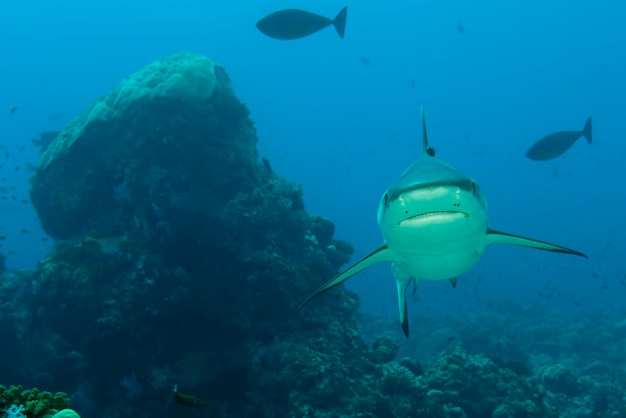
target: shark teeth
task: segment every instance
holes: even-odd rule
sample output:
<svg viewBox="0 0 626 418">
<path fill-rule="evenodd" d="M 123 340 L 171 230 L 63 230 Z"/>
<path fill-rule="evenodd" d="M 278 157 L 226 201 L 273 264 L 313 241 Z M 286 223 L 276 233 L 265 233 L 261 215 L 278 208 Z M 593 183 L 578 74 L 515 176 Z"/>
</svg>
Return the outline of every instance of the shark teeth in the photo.
<svg viewBox="0 0 626 418">
<path fill-rule="evenodd" d="M 468 218 L 469 214 L 464 212 L 454 211 L 438 211 L 434 212 L 429 212 L 417 215 L 407 218 L 403 220 L 398 224 L 403 225 L 418 225 L 423 224 L 442 223 L 446 223 L 457 219 Z"/>
</svg>

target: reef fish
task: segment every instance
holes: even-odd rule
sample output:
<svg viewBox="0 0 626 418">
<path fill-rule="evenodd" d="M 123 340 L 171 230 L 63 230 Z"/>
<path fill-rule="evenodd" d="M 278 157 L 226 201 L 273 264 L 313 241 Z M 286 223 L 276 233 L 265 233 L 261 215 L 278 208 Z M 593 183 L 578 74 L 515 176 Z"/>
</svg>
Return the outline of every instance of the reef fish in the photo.
<svg viewBox="0 0 626 418">
<path fill-rule="evenodd" d="M 404 334 L 409 337 L 406 291 L 410 284 L 416 285 L 421 280 L 449 280 L 456 286 L 456 277 L 468 271 L 480 260 L 486 248 L 493 244 L 515 245 L 585 257 L 581 252 L 554 244 L 498 231 L 489 227 L 486 197 L 477 183 L 445 162 L 435 157 L 435 150 L 428 145 L 424 116 L 422 111 L 422 156 L 412 163 L 396 181 L 385 191 L 380 200 L 378 212 L 378 223 L 384 239 L 383 245 L 327 282 L 310 296 L 305 303 L 343 282 L 372 265 L 382 262 L 391 262 L 396 284 L 400 318 Z"/>
<path fill-rule="evenodd" d="M 527 152 L 526 157 L 532 160 L 542 161 L 554 159 L 567 151 L 580 137 L 584 136 L 588 143 L 592 144 L 592 121 L 590 116 L 586 122 L 582 131 L 564 131 L 553 133 L 544 137 L 531 146 Z"/>
<path fill-rule="evenodd" d="M 183 406 L 188 407 L 199 409 L 205 407 L 205 403 L 194 395 L 189 395 L 183 394 L 178 391 L 178 385 L 174 385 L 173 390 L 174 396 L 174 400 L 179 404 Z"/>
<path fill-rule="evenodd" d="M 289 40 L 298 39 L 310 35 L 327 27 L 333 25 L 341 38 L 344 38 L 345 28 L 347 16 L 347 7 L 344 7 L 337 15 L 334 19 L 332 19 L 299 9 L 290 9 L 282 10 L 272 13 L 258 21 L 256 25 L 259 30 L 264 34 L 275 39 Z"/>
<path fill-rule="evenodd" d="M 41 147 L 41 152 L 45 152 L 46 150 L 56 138 L 60 131 L 45 131 L 40 133 L 40 139 L 31 139 L 32 143 L 36 146 Z"/>
</svg>

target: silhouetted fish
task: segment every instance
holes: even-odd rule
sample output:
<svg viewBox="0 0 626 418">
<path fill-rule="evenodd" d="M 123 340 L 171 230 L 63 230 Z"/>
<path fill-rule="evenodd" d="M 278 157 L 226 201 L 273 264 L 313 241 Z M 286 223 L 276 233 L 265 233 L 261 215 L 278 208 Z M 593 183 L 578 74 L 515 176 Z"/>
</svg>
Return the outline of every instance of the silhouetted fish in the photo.
<svg viewBox="0 0 626 418">
<path fill-rule="evenodd" d="M 319 15 L 302 10 L 294 9 L 288 9 L 279 11 L 272 13 L 258 21 L 256 25 L 259 30 L 266 35 L 273 38 L 285 40 L 289 40 L 301 38 L 310 35 L 327 27 L 332 24 L 341 38 L 344 38 L 346 20 L 347 16 L 347 7 L 344 7 L 333 20 Z"/>
<path fill-rule="evenodd" d="M 264 157 L 263 157 L 261 161 L 265 168 L 269 173 L 272 173 L 272 168 L 270 163 L 268 159 Z"/>
<path fill-rule="evenodd" d="M 589 144 L 592 144 L 592 122 L 591 117 L 589 117 L 582 131 L 564 131 L 551 134 L 537 141 L 526 153 L 527 158 L 538 161 L 551 160 L 561 155 L 566 151 L 582 136 L 584 136 Z"/>
<path fill-rule="evenodd" d="M 41 147 L 41 152 L 44 152 L 56 138 L 60 132 L 57 131 L 45 131 L 40 133 L 40 139 L 31 139 L 34 145 Z"/>
</svg>

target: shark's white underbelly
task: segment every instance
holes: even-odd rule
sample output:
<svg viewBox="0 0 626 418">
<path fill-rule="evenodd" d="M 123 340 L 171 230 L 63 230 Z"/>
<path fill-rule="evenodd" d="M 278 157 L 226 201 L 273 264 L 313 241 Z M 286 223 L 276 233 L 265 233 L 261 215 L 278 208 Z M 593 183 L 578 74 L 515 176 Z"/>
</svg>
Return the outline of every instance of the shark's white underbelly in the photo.
<svg viewBox="0 0 626 418">
<path fill-rule="evenodd" d="M 480 222 L 464 222 L 453 222 L 445 224 L 411 228 L 402 228 L 392 233 L 384 234 L 386 242 L 393 255 L 393 262 L 408 275 L 420 280 L 445 280 L 454 278 L 468 271 L 480 260 L 485 248 L 485 239 L 486 223 Z"/>
<path fill-rule="evenodd" d="M 445 280 L 455 278 L 471 269 L 480 259 L 483 253 L 478 250 L 471 248 L 454 251 L 442 252 L 438 254 L 426 254 L 419 252 L 398 252 L 394 251 L 394 263 L 403 271 L 419 280 Z"/>
</svg>

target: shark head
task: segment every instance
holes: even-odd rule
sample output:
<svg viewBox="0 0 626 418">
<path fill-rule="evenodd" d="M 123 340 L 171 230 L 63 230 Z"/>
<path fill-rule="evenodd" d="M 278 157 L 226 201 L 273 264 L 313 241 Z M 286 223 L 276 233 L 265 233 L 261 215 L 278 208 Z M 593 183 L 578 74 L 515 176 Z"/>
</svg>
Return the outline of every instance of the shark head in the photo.
<svg viewBox="0 0 626 418">
<path fill-rule="evenodd" d="M 402 175 L 387 189 L 381 198 L 378 213 L 378 222 L 384 241 L 383 245 L 326 283 L 307 299 L 307 301 L 343 282 L 371 265 L 382 262 L 391 262 L 397 288 L 399 312 L 403 330 L 407 338 L 409 333 L 406 300 L 406 289 L 411 282 L 416 283 L 420 280 L 440 280 L 449 279 L 456 287 L 456 278 L 470 269 L 480 260 L 487 246 L 494 244 L 504 244 L 520 246 L 587 257 L 575 250 L 538 240 L 496 231 L 488 227 L 488 215 L 486 198 L 478 184 L 473 180 L 436 157 L 434 149 L 429 146 L 424 118 L 422 110 L 422 155 L 406 169 Z"/>
<path fill-rule="evenodd" d="M 416 161 L 389 187 L 380 200 L 378 215 L 378 223 L 384 239 L 388 246 L 397 252 L 398 266 L 423 280 L 436 280 L 452 278 L 460 271 L 465 271 L 473 266 L 478 260 L 484 248 L 479 245 L 487 228 L 487 205 L 485 197 L 477 183 L 438 158 L 425 154 Z M 416 243 L 420 243 L 419 255 L 415 254 Z M 411 257 L 416 255 L 419 260 L 412 262 Z M 465 256 L 459 255 L 465 248 Z M 401 261 L 404 254 L 408 260 Z M 407 265 L 414 264 L 412 268 Z"/>
</svg>

